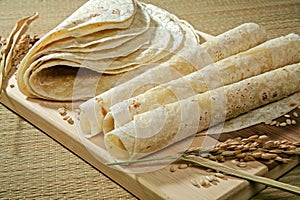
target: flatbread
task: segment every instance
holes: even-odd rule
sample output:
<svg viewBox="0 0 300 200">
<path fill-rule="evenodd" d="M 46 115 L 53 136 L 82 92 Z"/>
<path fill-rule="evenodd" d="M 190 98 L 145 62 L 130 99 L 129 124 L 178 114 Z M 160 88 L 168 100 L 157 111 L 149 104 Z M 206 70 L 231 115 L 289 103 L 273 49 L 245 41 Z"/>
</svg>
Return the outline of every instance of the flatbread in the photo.
<svg viewBox="0 0 300 200">
<path fill-rule="evenodd" d="M 140 75 L 106 91 L 84 103 L 80 106 L 82 114 L 80 118 L 82 132 L 88 136 L 92 136 L 101 133 L 103 130 L 103 119 L 107 113 L 109 113 L 109 108 L 113 105 L 132 97 L 143 93 L 149 89 L 161 84 L 165 83 L 183 76 L 196 71 L 207 65 L 211 64 L 221 58 L 218 53 L 221 48 L 224 56 L 225 57 L 236 54 L 247 49 L 255 46 L 265 41 L 266 39 L 266 32 L 264 28 L 254 23 L 249 23 L 243 24 L 229 31 L 216 36 L 216 39 L 212 42 L 206 42 L 199 47 L 191 48 L 195 44 L 193 37 L 189 36 L 194 34 L 185 23 L 182 23 L 182 27 L 186 30 L 186 38 L 184 45 L 184 47 L 167 61 L 158 65 L 157 67 L 151 69 Z M 88 116 L 95 116 L 98 115 L 97 118 Z M 213 57 L 216 60 L 212 60 Z"/>
<path fill-rule="evenodd" d="M 132 120 L 136 114 L 139 114 L 147 111 L 159 105 L 163 105 L 187 98 L 196 94 L 202 93 L 222 86 L 231 84 L 253 76 L 254 76 L 291 64 L 300 62 L 300 36 L 296 34 L 289 34 L 289 35 L 273 39 L 248 50 L 222 60 L 197 71 L 177 79 L 150 89 L 144 93 L 128 99 L 116 104 L 109 108 L 110 112 L 105 117 L 103 123 L 103 129 L 105 133 L 115 128 L 122 126 Z"/>
<path fill-rule="evenodd" d="M 197 135 L 201 135 L 227 133 L 239 130 L 252 126 L 262 123 L 266 124 L 267 123 L 282 116 L 283 114 L 291 111 L 300 106 L 300 92 L 291 95 L 279 101 L 274 102 L 250 111 L 237 117 L 224 122 L 215 126 L 210 127 L 207 130 L 197 133 Z"/>
<path fill-rule="evenodd" d="M 300 63 L 287 66 L 246 79 L 242 81 L 202 93 L 180 101 L 165 105 L 149 111 L 134 116 L 133 120 L 123 126 L 113 130 L 104 136 L 106 149 L 114 156 L 118 159 L 135 159 L 157 151 L 196 133 L 223 122 L 255 109 L 273 102 L 278 101 L 300 91 Z"/>
<path fill-rule="evenodd" d="M 28 77 L 24 76 L 26 70 L 32 70 L 28 68 L 33 60 L 34 54 L 41 50 L 41 48 L 45 47 L 53 42 L 64 38 L 75 37 L 79 37 L 100 31 L 109 29 L 122 28 L 128 28 L 131 24 L 135 15 L 136 11 L 136 6 L 135 1 L 131 0 L 120 0 L 116 1 L 108 0 L 90 0 L 82 6 L 69 17 L 39 40 L 30 50 L 20 64 L 18 72 L 18 84 L 20 91 L 29 96 L 34 96 L 28 85 Z"/>
<path fill-rule="evenodd" d="M 95 94 L 99 94 L 110 89 L 115 86 L 123 83 L 134 78 L 137 74 L 141 74 L 153 66 L 149 65 L 145 65 L 140 67 L 136 69 L 125 73 L 121 73 L 114 75 L 97 73 L 97 72 L 84 68 L 78 68 L 80 67 L 79 63 L 77 68 L 73 67 L 66 68 L 63 64 L 71 64 L 67 61 L 55 60 L 49 60 L 47 64 L 52 65 L 50 66 L 56 65 L 56 67 L 49 67 L 48 69 L 46 64 L 44 65 L 45 69 L 40 71 L 38 69 L 33 77 L 32 75 L 29 80 L 33 90 L 37 91 L 34 97 L 44 99 L 59 101 L 63 101 L 64 100 L 69 101 L 73 99 L 75 101 L 79 99 L 82 100 L 87 100 L 93 98 Z M 71 63 L 74 67 L 78 64 L 73 62 Z"/>
<path fill-rule="evenodd" d="M 48 43 L 48 36 L 41 39 L 40 43 L 34 46 L 32 51 L 25 58 L 22 62 L 18 74 L 18 83 L 22 92 L 29 97 L 63 101 L 80 100 L 85 100 L 105 91 L 119 84 L 136 76 L 148 69 L 156 67 L 150 63 L 158 62 L 162 59 L 167 59 L 169 55 L 174 53 L 181 49 L 184 41 L 188 40 L 195 46 L 199 45 L 198 36 L 194 34 L 194 30 L 181 22 L 177 17 L 160 8 L 150 5 L 134 1 L 132 23 L 127 27 L 117 27 L 115 24 L 115 29 L 108 29 L 102 30 L 104 35 L 93 33 L 84 34 L 77 37 L 77 31 L 81 32 L 81 28 L 73 28 L 69 30 L 75 34 L 65 33 L 64 37 L 50 36 L 52 41 Z M 59 68 L 61 75 L 57 78 L 58 72 L 47 68 Z M 86 91 L 82 95 L 78 94 L 74 95 L 73 91 Z M 89 80 L 81 83 L 88 73 Z M 128 5 L 123 8 L 128 10 Z M 58 25 L 58 27 L 64 27 L 64 25 Z M 65 72 L 66 78 L 62 78 Z M 56 32 L 57 28 L 51 31 Z M 139 30 L 134 30 L 137 26 Z M 86 44 L 84 38 L 87 37 Z M 108 46 L 111 41 L 112 46 Z M 66 68 L 64 72 L 63 67 Z"/>
<path fill-rule="evenodd" d="M 266 30 L 262 27 L 255 23 L 249 23 L 245 23 L 222 34 L 214 38 L 212 38 L 202 45 L 202 48 L 207 51 L 214 61 L 218 61 L 225 58 L 238 53 L 254 47 L 253 44 L 258 44 L 257 41 L 264 41 L 267 39 L 267 35 Z"/>
<path fill-rule="evenodd" d="M 93 53 L 93 52 L 103 50 L 116 50 L 115 48 L 123 44 L 124 43 L 134 39 L 147 31 L 150 27 L 151 19 L 148 13 L 141 7 L 137 5 L 136 14 L 132 22 L 128 28 L 124 28 L 110 29 L 99 31 L 86 35 L 79 37 L 69 37 L 58 40 L 48 45 L 36 53 L 34 55 L 32 59 L 38 58 L 43 55 L 46 54 L 62 52 Z"/>
</svg>

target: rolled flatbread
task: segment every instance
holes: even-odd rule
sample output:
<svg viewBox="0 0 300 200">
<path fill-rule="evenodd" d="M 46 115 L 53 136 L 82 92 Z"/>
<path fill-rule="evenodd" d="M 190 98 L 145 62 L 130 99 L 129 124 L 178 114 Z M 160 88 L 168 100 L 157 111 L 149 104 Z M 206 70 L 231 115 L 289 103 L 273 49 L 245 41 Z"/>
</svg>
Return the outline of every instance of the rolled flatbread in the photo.
<svg viewBox="0 0 300 200">
<path fill-rule="evenodd" d="M 80 121 L 82 132 L 88 136 L 92 136 L 103 131 L 103 119 L 110 110 L 108 109 L 113 105 L 129 98 L 143 93 L 149 89 L 161 84 L 178 78 L 182 76 L 196 71 L 207 65 L 226 57 L 239 53 L 266 41 L 266 32 L 264 28 L 254 23 L 246 23 L 219 35 L 212 41 L 208 41 L 200 46 L 200 49 L 196 47 L 191 49 L 193 42 L 188 40 L 185 41 L 186 48 L 184 48 L 164 63 L 159 63 L 157 67 L 148 70 L 140 75 L 130 79 L 126 79 L 127 74 L 123 78 L 129 81 L 124 81 L 124 83 L 110 89 L 105 92 L 100 94 L 84 103 L 80 106 L 81 110 Z"/>
<path fill-rule="evenodd" d="M 139 114 L 135 115 L 133 120 L 123 126 L 113 130 L 104 136 L 105 144 L 108 151 L 114 156 L 119 159 L 133 159 L 141 157 L 157 151 L 185 138 L 210 127 L 236 117 L 257 108 L 282 99 L 300 91 L 300 63 L 290 65 L 243 80 L 239 82 L 205 92 L 170 104 L 164 105 L 152 110 Z"/>
<path fill-rule="evenodd" d="M 273 39 L 239 54 L 226 58 L 220 61 L 205 67 L 204 68 L 175 80 L 169 82 L 150 89 L 144 93 L 128 99 L 116 104 L 109 108 L 110 112 L 105 117 L 103 123 L 103 129 L 105 133 L 115 128 L 120 127 L 134 119 L 134 115 L 142 113 L 158 106 L 159 105 L 163 105 L 187 98 L 196 94 L 202 93 L 212 89 L 237 82 L 247 78 L 261 74 L 268 71 L 291 64 L 300 62 L 300 36 L 296 34 L 289 34 L 289 35 Z"/>
<path fill-rule="evenodd" d="M 199 39 L 192 27 L 186 22 L 184 22 L 166 11 L 155 6 L 131 0 L 121 1 L 114 1 L 92 0 L 85 4 L 59 25 L 48 33 L 38 42 L 34 45 L 20 64 L 18 72 L 18 84 L 21 92 L 29 97 L 60 101 L 85 100 L 93 97 L 121 83 L 126 81 L 151 68 L 156 67 L 150 63 L 159 62 L 164 59 L 167 60 L 170 55 L 175 53 L 182 48 L 185 41 L 189 41 L 192 46 L 199 46 Z"/>
</svg>

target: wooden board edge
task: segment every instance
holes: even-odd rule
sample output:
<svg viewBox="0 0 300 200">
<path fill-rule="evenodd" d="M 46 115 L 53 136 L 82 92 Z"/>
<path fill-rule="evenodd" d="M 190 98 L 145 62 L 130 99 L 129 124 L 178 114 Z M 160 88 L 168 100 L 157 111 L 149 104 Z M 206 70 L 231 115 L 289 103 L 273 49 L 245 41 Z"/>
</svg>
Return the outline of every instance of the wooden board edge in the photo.
<svg viewBox="0 0 300 200">
<path fill-rule="evenodd" d="M 26 107 L 19 102 L 7 96 L 6 92 L 3 92 L 0 97 L 0 102 L 9 109 L 26 120 L 28 122 L 45 134 L 67 149 L 73 153 L 88 164 L 99 171 L 119 185 L 132 194 L 137 197 L 141 199 L 164 199 L 157 191 L 153 191 L 137 181 L 136 175 L 132 174 L 126 174 L 123 172 L 109 167 L 101 163 L 82 145 L 78 139 L 74 140 L 74 138 L 69 135 L 62 132 L 61 130 L 54 127 L 54 131 L 49 129 L 48 122 L 43 118 L 39 117 L 36 113 L 32 113 L 26 112 Z M 56 134 L 50 134 L 54 132 Z M 129 181 L 132 184 L 128 184 Z"/>
</svg>

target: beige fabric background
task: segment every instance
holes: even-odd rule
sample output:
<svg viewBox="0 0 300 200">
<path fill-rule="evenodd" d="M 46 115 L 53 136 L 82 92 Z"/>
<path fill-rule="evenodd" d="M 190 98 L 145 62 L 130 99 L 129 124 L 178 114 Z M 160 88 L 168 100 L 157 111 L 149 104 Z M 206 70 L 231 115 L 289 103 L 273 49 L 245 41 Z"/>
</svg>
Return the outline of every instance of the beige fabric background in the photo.
<svg viewBox="0 0 300 200">
<path fill-rule="evenodd" d="M 40 131 L 10 111 L 0 103 L 0 199 L 126 199 L 137 199 L 132 195 L 98 171 Z M 270 38 L 294 32 L 300 34 L 300 0 L 294 0 L 178 0 L 145 0 L 168 10 L 187 20 L 200 30 L 210 34 L 216 35 L 245 22 L 255 22 L 265 26 L 268 30 Z M 0 0 L 0 35 L 7 37 L 10 31 L 18 19 L 36 12 L 40 12 L 40 19 L 34 23 L 29 32 L 39 34 L 47 32 L 86 1 L 82 0 Z M 257 195 L 252 199 L 298 199 L 295 195 L 269 188 Z M 300 186 L 299 166 L 279 180 L 292 184 Z"/>
</svg>

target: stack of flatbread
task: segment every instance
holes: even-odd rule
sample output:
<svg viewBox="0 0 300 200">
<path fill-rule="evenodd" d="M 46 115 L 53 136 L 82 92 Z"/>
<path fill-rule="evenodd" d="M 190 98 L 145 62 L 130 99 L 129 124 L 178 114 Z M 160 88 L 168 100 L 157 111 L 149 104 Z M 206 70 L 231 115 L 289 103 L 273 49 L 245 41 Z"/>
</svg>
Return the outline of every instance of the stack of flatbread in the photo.
<svg viewBox="0 0 300 200">
<path fill-rule="evenodd" d="M 199 39 L 193 28 L 187 22 L 180 20 L 175 16 L 163 10 L 152 5 L 141 3 L 134 0 L 110 1 L 98 0 L 90 0 L 69 17 L 43 37 L 30 51 L 23 60 L 20 65 L 18 76 L 18 84 L 22 92 L 30 97 L 36 97 L 45 99 L 66 101 L 88 99 L 132 78 L 156 65 L 150 64 L 160 62 L 185 49 L 183 55 L 191 55 L 193 51 L 198 45 Z"/>
<path fill-rule="evenodd" d="M 88 138 L 98 134 L 104 134 L 104 141 L 107 151 L 118 159 L 135 159 L 151 154 L 197 133 L 222 124 L 221 132 L 239 129 L 275 118 L 299 105 L 300 99 L 300 35 L 292 34 L 268 40 L 266 31 L 260 26 L 254 23 L 246 23 L 208 40 L 204 44 L 199 43 L 198 32 L 187 22 L 164 10 L 152 5 L 133 0 L 112 1 L 90 0 L 33 46 L 20 64 L 18 72 L 18 84 L 21 91 L 30 97 L 59 101 L 87 100 L 79 106 L 81 110 L 78 125 L 79 131 Z"/>
</svg>

